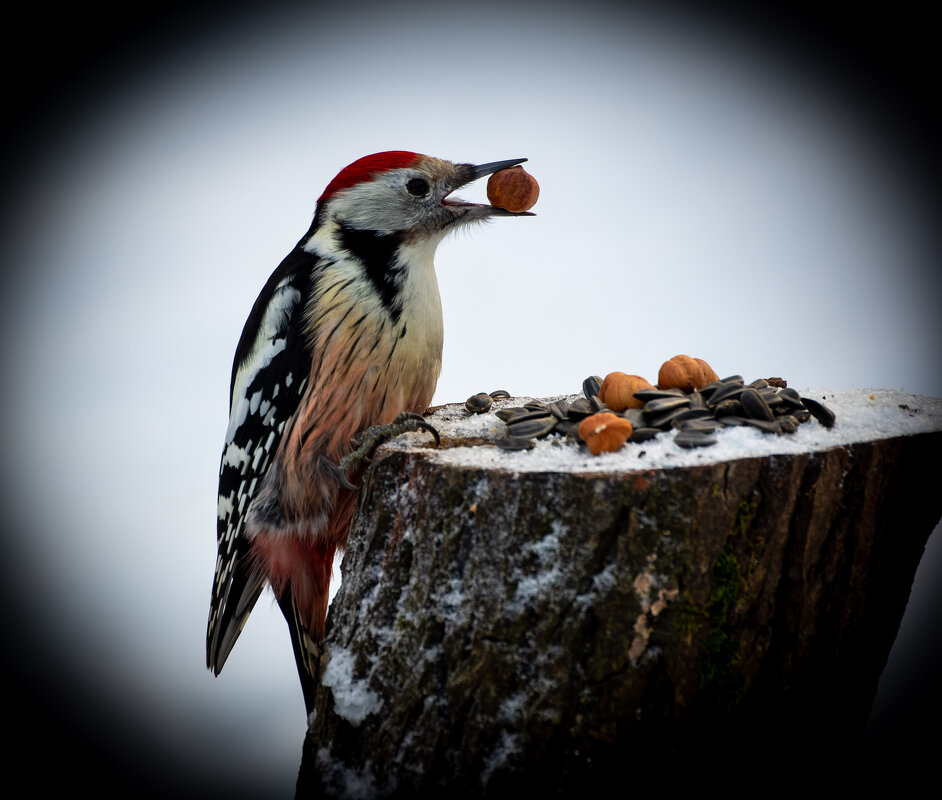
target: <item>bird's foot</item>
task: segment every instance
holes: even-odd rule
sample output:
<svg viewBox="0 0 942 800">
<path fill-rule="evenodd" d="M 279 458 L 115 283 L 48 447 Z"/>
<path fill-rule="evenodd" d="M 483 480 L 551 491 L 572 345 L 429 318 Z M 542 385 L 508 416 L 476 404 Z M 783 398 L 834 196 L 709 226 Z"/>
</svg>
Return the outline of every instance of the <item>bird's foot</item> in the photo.
<svg viewBox="0 0 942 800">
<path fill-rule="evenodd" d="M 349 472 L 369 463 L 374 452 L 384 442 L 404 433 L 423 430 L 428 431 L 434 437 L 436 446 L 440 445 L 440 437 L 436 429 L 420 415 L 412 412 L 401 412 L 392 423 L 370 427 L 356 435 L 351 441 L 355 449 L 341 459 L 338 465 L 341 481 L 347 488 L 354 489 L 359 488 L 351 484 L 347 476 Z"/>
</svg>

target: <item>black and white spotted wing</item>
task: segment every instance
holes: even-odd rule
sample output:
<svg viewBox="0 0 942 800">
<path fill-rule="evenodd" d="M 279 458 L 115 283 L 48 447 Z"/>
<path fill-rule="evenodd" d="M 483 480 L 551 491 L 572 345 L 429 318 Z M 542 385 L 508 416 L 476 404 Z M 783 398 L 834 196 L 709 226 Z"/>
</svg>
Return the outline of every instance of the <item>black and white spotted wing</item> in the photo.
<svg viewBox="0 0 942 800">
<path fill-rule="evenodd" d="M 217 560 L 207 633 L 207 666 L 218 674 L 265 585 L 265 577 L 254 568 L 244 527 L 249 507 L 272 463 L 286 425 L 295 413 L 303 395 L 312 359 L 303 329 L 304 308 L 318 260 L 298 247 L 287 257 L 269 279 L 255 303 L 242 332 L 234 360 L 230 389 L 230 421 L 221 461 L 217 515 Z"/>
</svg>

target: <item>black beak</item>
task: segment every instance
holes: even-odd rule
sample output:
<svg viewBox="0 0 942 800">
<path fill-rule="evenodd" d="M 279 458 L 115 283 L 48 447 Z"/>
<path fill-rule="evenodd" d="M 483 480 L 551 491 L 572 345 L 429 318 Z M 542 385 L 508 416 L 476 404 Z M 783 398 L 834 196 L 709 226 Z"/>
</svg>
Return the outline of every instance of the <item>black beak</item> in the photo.
<svg viewBox="0 0 942 800">
<path fill-rule="evenodd" d="M 471 175 L 470 182 L 479 178 L 490 175 L 501 170 L 512 167 L 527 161 L 529 159 L 523 158 L 518 158 L 471 166 Z M 511 212 L 499 207 L 487 205 L 481 207 L 487 210 L 487 216 L 535 216 L 535 214 L 529 211 L 517 212 Z"/>
<path fill-rule="evenodd" d="M 472 167 L 472 181 L 481 177 L 489 175 L 496 172 L 523 163 L 529 159 L 524 158 L 519 158 L 477 165 Z"/>
<path fill-rule="evenodd" d="M 484 219 L 495 216 L 536 216 L 531 212 L 510 212 L 505 209 L 490 205 L 470 203 L 446 196 L 442 201 L 442 206 L 452 211 L 461 222 L 467 222 Z M 480 178 L 525 162 L 527 158 L 518 158 L 478 165 L 458 164 L 455 185 L 456 189 L 466 185 Z"/>
</svg>

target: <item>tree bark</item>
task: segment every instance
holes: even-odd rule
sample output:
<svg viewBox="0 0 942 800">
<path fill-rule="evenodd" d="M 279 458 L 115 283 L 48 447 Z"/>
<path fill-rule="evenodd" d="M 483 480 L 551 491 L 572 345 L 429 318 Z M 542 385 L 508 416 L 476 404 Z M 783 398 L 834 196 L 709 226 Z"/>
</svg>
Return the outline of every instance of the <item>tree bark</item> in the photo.
<svg viewBox="0 0 942 800">
<path fill-rule="evenodd" d="M 718 758 L 744 766 L 772 756 L 779 766 L 835 758 L 860 744 L 879 678 L 895 637 L 925 543 L 942 513 L 937 463 L 942 431 L 852 444 L 816 452 L 742 459 L 693 467 L 616 473 L 518 473 L 496 469 L 442 466 L 424 452 L 383 449 L 363 485 L 343 567 L 343 583 L 331 609 L 316 704 L 305 745 L 298 796 L 424 796 L 479 797 L 525 792 L 564 796 L 608 785 L 637 786 L 645 775 L 675 783 L 684 774 L 704 781 Z"/>
</svg>

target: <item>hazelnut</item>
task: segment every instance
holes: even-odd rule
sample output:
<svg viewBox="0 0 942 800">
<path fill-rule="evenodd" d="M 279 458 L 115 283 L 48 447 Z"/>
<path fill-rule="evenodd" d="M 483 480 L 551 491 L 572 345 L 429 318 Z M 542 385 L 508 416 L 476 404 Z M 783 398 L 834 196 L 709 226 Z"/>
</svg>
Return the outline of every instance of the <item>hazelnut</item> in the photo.
<svg viewBox="0 0 942 800">
<path fill-rule="evenodd" d="M 607 412 L 600 412 L 587 417 L 579 424 L 578 429 L 579 436 L 586 443 L 592 455 L 598 455 L 603 452 L 614 452 L 621 448 L 632 433 L 632 425 L 628 420 L 613 413 Z"/>
<path fill-rule="evenodd" d="M 676 355 L 661 366 L 658 376 L 658 389 L 677 388 L 689 393 L 719 379 L 708 363 L 701 359 L 683 355 Z"/>
<path fill-rule="evenodd" d="M 646 379 L 637 375 L 630 375 L 617 371 L 608 374 L 602 383 L 598 395 L 600 400 L 613 411 L 619 412 L 631 408 L 643 408 L 644 402 L 634 397 L 634 393 L 646 389 L 654 388 Z"/>
<path fill-rule="evenodd" d="M 491 175 L 487 183 L 487 198 L 492 205 L 516 213 L 527 211 L 535 205 L 539 196 L 539 186 L 536 180 L 520 166 L 513 167 L 496 172 Z"/>
</svg>

